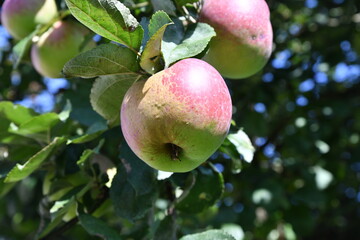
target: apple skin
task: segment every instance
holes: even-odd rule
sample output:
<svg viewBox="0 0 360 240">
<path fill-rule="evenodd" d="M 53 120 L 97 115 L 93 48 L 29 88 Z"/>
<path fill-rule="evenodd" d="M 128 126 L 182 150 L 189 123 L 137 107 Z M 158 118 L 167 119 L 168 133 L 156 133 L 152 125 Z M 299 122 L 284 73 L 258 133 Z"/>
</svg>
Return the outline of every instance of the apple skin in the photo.
<svg viewBox="0 0 360 240">
<path fill-rule="evenodd" d="M 156 169 L 169 172 L 187 172 L 192 170 L 208 159 L 222 143 L 229 130 L 232 114 L 232 104 L 230 94 L 225 82 L 217 70 L 204 61 L 190 58 L 178 62 L 169 68 L 157 73 L 146 80 L 139 81 L 133 84 L 126 94 L 121 107 L 121 128 L 126 141 L 134 153 L 147 164 Z"/>
<path fill-rule="evenodd" d="M 204 4 L 200 14 L 199 21 L 210 24 L 215 30 L 218 35 L 211 40 L 208 52 L 203 59 L 215 67 L 224 77 L 232 79 L 241 79 L 249 77 L 261 70 L 267 62 L 272 52 L 273 33 L 270 18 L 270 13 L 267 3 L 263 0 L 228 0 L 224 1 L 216 0 L 204 0 Z"/>
<path fill-rule="evenodd" d="M 56 21 L 48 31 L 41 35 L 38 41 L 32 46 L 31 53 L 31 58 L 34 68 L 43 76 L 51 78 L 58 78 L 62 77 L 61 72 L 65 63 L 83 51 L 86 51 L 96 46 L 95 42 L 91 41 L 84 47 L 82 46 L 84 42 L 86 35 L 90 33 L 90 30 L 78 23 L 73 21 Z"/>
<path fill-rule="evenodd" d="M 19 40 L 27 36 L 36 29 L 37 24 L 48 24 L 51 20 L 57 16 L 57 8 L 56 4 L 54 0 L 5 0 L 2 7 L 1 21 L 3 25 L 8 31 L 15 39 Z"/>
</svg>

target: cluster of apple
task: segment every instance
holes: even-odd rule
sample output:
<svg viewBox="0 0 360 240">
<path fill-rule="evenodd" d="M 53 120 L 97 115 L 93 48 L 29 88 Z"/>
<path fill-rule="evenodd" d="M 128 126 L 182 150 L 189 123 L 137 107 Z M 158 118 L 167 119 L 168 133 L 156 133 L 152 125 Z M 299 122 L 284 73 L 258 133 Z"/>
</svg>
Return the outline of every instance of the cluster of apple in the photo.
<svg viewBox="0 0 360 240">
<path fill-rule="evenodd" d="M 85 37 L 90 31 L 82 25 L 77 22 L 69 20 L 59 20 L 57 8 L 55 0 L 5 0 L 2 6 L 1 13 L 1 20 L 2 24 L 8 31 L 12 35 L 15 40 L 22 40 L 34 32 L 38 26 L 52 25 L 46 31 L 37 38 L 33 38 L 35 41 L 31 49 L 31 60 L 35 69 L 43 76 L 51 78 L 58 78 L 62 76 L 61 71 L 65 63 L 80 53 L 81 50 L 86 50 L 95 46 L 95 42 L 90 42 L 84 47 L 82 47 Z"/>
<path fill-rule="evenodd" d="M 184 172 L 192 170 L 208 159 L 221 144 L 229 131 L 232 115 L 232 105 L 230 93 L 222 76 L 232 79 L 246 78 L 260 71 L 268 61 L 272 50 L 272 41 L 273 37 L 269 9 L 264 0 L 204 0 L 199 16 L 199 21 L 210 24 L 215 30 L 217 35 L 211 40 L 209 48 L 203 60 L 195 59 L 185 59 L 178 62 L 166 69 L 153 75 L 149 79 L 135 82 L 126 93 L 121 108 L 121 127 L 126 141 L 135 154 L 149 165 L 159 170 L 173 172 Z M 77 22 L 58 20 L 44 33 L 37 40 L 32 47 L 31 56 L 33 65 L 42 75 L 53 78 L 60 77 L 60 73 L 65 63 L 80 52 L 80 47 L 88 30 Z M 57 10 L 54 0 L 6 0 L 2 8 L 2 23 L 16 39 L 24 38 L 33 32 L 38 24 L 46 24 L 57 18 Z M 92 42 L 82 50 L 92 47 Z"/>
<path fill-rule="evenodd" d="M 124 136 L 128 144 L 138 157 L 154 168 L 165 171 L 174 172 L 186 172 L 195 168 L 208 159 L 222 143 L 229 130 L 232 114 L 232 106 L 230 94 L 222 76 L 233 79 L 246 78 L 256 73 L 263 68 L 271 55 L 273 35 L 271 26 L 269 8 L 264 0 L 204 0 L 202 9 L 200 13 L 200 21 L 210 24 L 216 31 L 217 35 L 210 43 L 209 49 L 203 60 L 191 59 L 182 60 L 170 67 L 152 76 L 146 81 L 140 81 L 134 84 L 128 91 L 123 101 L 121 111 L 121 125 Z"/>
</svg>

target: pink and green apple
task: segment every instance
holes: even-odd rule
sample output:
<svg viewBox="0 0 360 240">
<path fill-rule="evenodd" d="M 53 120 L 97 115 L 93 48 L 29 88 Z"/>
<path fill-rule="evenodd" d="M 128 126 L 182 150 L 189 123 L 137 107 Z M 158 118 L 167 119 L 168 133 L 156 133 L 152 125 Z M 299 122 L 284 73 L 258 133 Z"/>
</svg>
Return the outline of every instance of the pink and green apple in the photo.
<svg viewBox="0 0 360 240">
<path fill-rule="evenodd" d="M 263 0 L 228 0 L 224 1 L 216 0 L 204 0 L 203 8 L 200 12 L 200 21 L 207 23 L 215 29 L 217 36 L 213 38 L 210 44 L 208 52 L 203 59 L 212 65 L 225 77 L 233 79 L 240 79 L 249 77 L 261 70 L 267 62 L 271 54 L 272 50 L 273 34 L 270 19 L 270 13 L 267 3 Z"/>
<path fill-rule="evenodd" d="M 36 43 L 32 46 L 31 53 L 31 58 L 34 68 L 43 76 L 51 78 L 58 78 L 62 77 L 61 72 L 65 63 L 83 51 L 85 51 L 95 47 L 95 43 L 93 41 L 89 41 L 84 48 L 83 44 L 86 39 L 86 36 L 91 32 L 81 24 L 74 21 L 56 21 L 48 31 L 41 35 Z"/>
<path fill-rule="evenodd" d="M 2 7 L 1 14 L 1 20 L 2 24 L 14 38 L 19 40 L 27 36 L 36 29 L 37 24 L 48 24 L 51 20 L 57 16 L 57 9 L 56 4 L 54 0 L 5 0 Z"/>
<path fill-rule="evenodd" d="M 204 61 L 196 59 L 186 59 L 178 62 L 169 68 L 155 74 L 148 79 L 134 83 L 125 96 L 121 108 L 121 128 L 126 141 L 134 153 L 142 160 L 155 169 L 171 172 L 185 172 L 193 170 L 209 158 L 222 143 L 229 130 L 232 114 L 232 104 L 230 94 L 225 82 L 217 70 Z"/>
</svg>

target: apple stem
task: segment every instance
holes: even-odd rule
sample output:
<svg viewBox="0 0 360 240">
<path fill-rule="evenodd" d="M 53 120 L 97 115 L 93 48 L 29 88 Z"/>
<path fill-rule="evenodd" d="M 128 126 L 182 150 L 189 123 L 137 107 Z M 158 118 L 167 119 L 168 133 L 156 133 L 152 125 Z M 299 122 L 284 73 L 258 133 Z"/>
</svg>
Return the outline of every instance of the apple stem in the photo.
<svg viewBox="0 0 360 240">
<path fill-rule="evenodd" d="M 176 161 L 181 161 L 179 157 L 182 149 L 178 146 L 174 144 L 170 143 L 168 144 L 170 148 L 170 155 L 171 159 L 175 161 L 178 160 Z"/>
</svg>

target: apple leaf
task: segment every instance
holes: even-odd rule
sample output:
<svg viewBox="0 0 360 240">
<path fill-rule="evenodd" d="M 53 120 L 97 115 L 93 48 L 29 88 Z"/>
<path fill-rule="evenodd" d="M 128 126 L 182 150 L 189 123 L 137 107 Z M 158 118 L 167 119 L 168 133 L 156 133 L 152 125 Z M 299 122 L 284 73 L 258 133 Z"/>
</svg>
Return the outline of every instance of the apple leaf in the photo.
<svg viewBox="0 0 360 240">
<path fill-rule="evenodd" d="M 181 28 L 178 24 L 168 27 L 167 31 L 165 32 L 162 44 L 162 51 L 165 62 L 165 67 L 167 67 L 171 64 L 179 60 L 195 56 L 199 54 L 205 50 L 212 37 L 216 35 L 215 31 L 210 25 L 203 23 L 197 23 L 189 26 L 185 34 L 181 34 L 182 32 Z"/>
<path fill-rule="evenodd" d="M 67 78 L 74 77 L 91 78 L 99 76 L 118 74 L 137 72 L 139 68 L 137 61 L 137 55 L 129 49 L 123 46 L 121 46 L 111 43 L 106 44 L 102 44 L 97 47 L 85 52 L 80 54 L 66 63 L 63 69 L 63 73 Z"/>
<path fill-rule="evenodd" d="M 192 184 L 190 190 L 185 190 L 183 194 L 177 199 L 176 208 L 182 212 L 191 213 L 199 213 L 215 204 L 218 199 L 222 196 L 224 189 L 224 182 L 222 174 L 215 170 L 214 167 L 208 168 L 201 167 L 196 170 L 196 179 L 194 184 Z"/>
<path fill-rule="evenodd" d="M 26 163 L 22 165 L 20 164 L 16 164 L 16 165 L 8 174 L 5 180 L 5 182 L 16 182 L 21 180 L 25 178 L 38 169 L 43 162 L 51 155 L 56 148 L 63 144 L 66 140 L 65 138 L 60 138 L 56 137 L 51 143 L 36 154 L 29 159 Z"/>
<path fill-rule="evenodd" d="M 161 48 L 162 39 L 165 31 L 168 26 L 173 23 L 169 17 L 166 13 L 162 11 L 157 11 L 152 17 L 149 24 L 149 33 L 150 39 L 147 43 L 143 52 L 140 63 L 141 67 L 148 73 L 153 74 L 164 68 L 163 67 Z"/>
<path fill-rule="evenodd" d="M 129 73 L 127 74 L 103 76 L 96 79 L 96 80 L 91 91 L 90 98 L 91 103 L 94 110 L 107 120 L 109 125 L 112 126 L 119 124 L 120 114 L 120 109 L 122 102 L 124 96 L 126 92 L 131 86 L 134 82 L 140 80 L 145 76 L 139 74 L 133 73 Z"/>
<path fill-rule="evenodd" d="M 198 0 L 176 0 L 174 1 L 178 4 L 176 5 L 183 6 L 187 4 L 190 4 L 195 3 L 200 1 Z"/>
<path fill-rule="evenodd" d="M 180 240 L 205 240 L 203 239 L 210 240 L 235 240 L 235 238 L 229 234 L 221 230 L 208 230 L 208 231 L 200 233 L 188 235 L 181 238 Z"/>
<path fill-rule="evenodd" d="M 18 125 L 28 121 L 32 118 L 38 115 L 34 110 L 24 107 L 20 105 L 14 104 L 11 102 L 7 101 L 3 101 L 1 102 L 0 103 L 0 125 L 3 120 L 8 120 Z"/>
<path fill-rule="evenodd" d="M 116 212 L 118 216 L 131 220 L 141 219 L 152 206 L 157 194 L 156 191 L 156 172 L 136 156 L 130 149 L 126 142 L 124 141 L 120 149 L 120 157 L 123 163 L 118 166 L 116 175 L 112 183 L 110 190 L 110 197 L 113 203 Z"/>
<path fill-rule="evenodd" d="M 229 134 L 227 137 L 228 140 L 235 146 L 238 153 L 241 154 L 246 162 L 251 163 L 253 159 L 254 155 L 255 149 L 250 140 L 248 136 L 244 131 L 240 129 L 237 133 L 233 134 Z"/>
<path fill-rule="evenodd" d="M 103 221 L 88 214 L 83 213 L 78 215 L 80 223 L 85 230 L 90 234 L 92 235 L 101 237 L 102 239 L 109 240 L 120 240 L 121 238 L 119 234 L 113 229 L 108 226 L 108 224 Z"/>
<path fill-rule="evenodd" d="M 154 234 L 154 237 L 151 239 L 164 240 L 176 240 L 178 239 L 176 235 L 177 226 L 176 219 L 174 215 L 168 215 L 162 220 L 161 221 Z"/>
<path fill-rule="evenodd" d="M 154 11 L 164 10 L 167 14 L 174 16 L 176 16 L 176 8 L 174 4 L 171 0 L 151 0 L 152 6 L 153 4 Z"/>
<path fill-rule="evenodd" d="M 39 32 L 39 29 L 36 29 L 36 30 L 18 42 L 13 48 L 14 63 L 13 68 L 16 69 L 20 63 L 21 61 L 29 51 L 31 47 L 33 42 L 32 41 L 33 37 Z"/>
<path fill-rule="evenodd" d="M 85 134 L 81 136 L 75 137 L 73 139 L 69 140 L 67 144 L 73 143 L 74 144 L 79 144 L 88 142 L 93 140 L 98 137 L 108 129 L 107 123 L 103 121 L 100 121 L 96 122 L 88 128 Z"/>
<path fill-rule="evenodd" d="M 132 15 L 127 7 L 119 1 L 115 0 L 66 0 L 67 5 L 72 14 L 76 19 L 96 33 L 108 39 L 122 44 L 130 48 L 135 52 L 140 48 L 143 35 L 143 30 L 134 16 Z"/>
<path fill-rule="evenodd" d="M 49 132 L 56 124 L 60 122 L 60 120 L 59 116 L 55 113 L 47 113 L 32 118 L 28 121 L 23 123 L 18 126 L 14 124 L 10 124 L 9 132 L 15 134 L 26 137 L 34 139 L 38 141 L 44 142 L 48 142 L 49 140 Z"/>
</svg>

